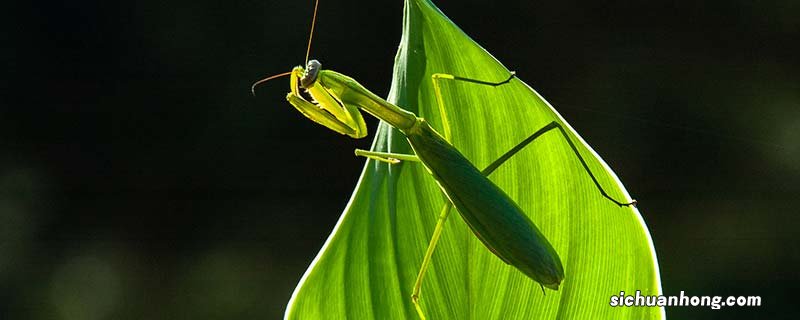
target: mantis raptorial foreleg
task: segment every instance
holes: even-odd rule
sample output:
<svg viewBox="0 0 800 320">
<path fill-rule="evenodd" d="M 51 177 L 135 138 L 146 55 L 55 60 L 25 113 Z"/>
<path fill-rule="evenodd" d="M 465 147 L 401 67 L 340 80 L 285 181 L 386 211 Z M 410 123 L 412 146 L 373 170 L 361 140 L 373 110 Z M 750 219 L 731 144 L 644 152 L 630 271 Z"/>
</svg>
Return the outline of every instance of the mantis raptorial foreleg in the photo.
<svg viewBox="0 0 800 320">
<path fill-rule="evenodd" d="M 602 187 L 588 166 L 586 162 L 560 123 L 553 121 L 538 130 L 505 153 L 481 171 L 484 176 L 488 176 L 513 156 L 542 135 L 556 128 L 567 143 L 603 197 L 620 206 L 626 206 L 635 205 L 635 200 L 629 203 L 621 202 L 611 197 Z M 412 293 L 412 301 L 421 319 L 425 319 L 419 300 L 423 280 L 431 261 L 432 256 L 442 232 L 444 224 L 452 208 L 452 203 L 447 201 L 442 208 L 418 273 Z M 446 140 L 450 140 L 451 135 L 440 87 L 438 81 L 442 79 L 462 81 L 481 85 L 498 86 L 510 82 L 516 75 L 512 71 L 506 80 L 499 82 L 491 82 L 461 77 L 448 74 L 437 73 L 432 76 L 434 91 L 441 115 Z M 418 162 L 419 158 L 415 155 L 378 152 L 356 149 L 356 155 L 394 164 L 404 161 Z"/>
</svg>

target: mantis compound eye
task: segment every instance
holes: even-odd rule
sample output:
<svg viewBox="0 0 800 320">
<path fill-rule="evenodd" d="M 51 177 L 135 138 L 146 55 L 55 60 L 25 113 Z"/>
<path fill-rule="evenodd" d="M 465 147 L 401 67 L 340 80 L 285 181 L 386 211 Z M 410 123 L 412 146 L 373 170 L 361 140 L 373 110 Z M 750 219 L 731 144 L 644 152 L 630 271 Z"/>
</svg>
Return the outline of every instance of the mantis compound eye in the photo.
<svg viewBox="0 0 800 320">
<path fill-rule="evenodd" d="M 317 79 L 319 72 L 321 69 L 321 63 L 316 60 L 310 60 L 308 63 L 303 76 L 300 80 L 301 88 L 307 88 L 312 85 Z"/>
</svg>

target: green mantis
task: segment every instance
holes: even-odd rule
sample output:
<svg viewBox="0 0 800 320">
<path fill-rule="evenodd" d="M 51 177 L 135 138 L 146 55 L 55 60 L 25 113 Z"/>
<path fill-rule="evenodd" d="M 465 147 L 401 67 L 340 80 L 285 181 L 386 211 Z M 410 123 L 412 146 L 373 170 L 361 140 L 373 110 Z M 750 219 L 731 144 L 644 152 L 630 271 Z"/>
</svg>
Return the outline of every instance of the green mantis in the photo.
<svg viewBox="0 0 800 320">
<path fill-rule="evenodd" d="M 603 196 L 618 205 L 624 206 L 633 204 L 619 202 L 606 194 L 559 123 L 551 122 L 518 144 L 483 170 L 479 170 L 448 141 L 450 136 L 446 126 L 443 135 L 430 126 L 427 121 L 379 97 L 348 76 L 329 70 L 323 70 L 319 61 L 311 60 L 304 66 L 298 66 L 291 71 L 277 76 L 289 75 L 290 79 L 290 91 L 287 95 L 288 102 L 309 119 L 341 134 L 360 139 L 368 134 L 361 110 L 384 121 L 405 135 L 415 154 L 396 154 L 357 150 L 355 154 L 390 163 L 419 162 L 426 169 L 437 183 L 448 200 L 442 209 L 414 285 L 411 298 L 420 317 L 424 319 L 424 313 L 418 302 L 423 279 L 444 224 L 452 207 L 457 209 L 472 232 L 493 254 L 509 265 L 513 266 L 544 287 L 556 290 L 564 279 L 564 268 L 558 254 L 544 235 L 511 198 L 486 177 L 514 155 L 539 137 L 550 131 L 559 132 L 573 151 Z M 516 80 L 512 72 L 507 78 L 500 81 L 477 80 L 446 74 L 433 74 L 432 79 L 435 90 L 436 100 L 440 106 L 444 103 L 439 87 L 439 81 L 457 81 L 483 86 L 500 86 Z M 304 93 L 313 98 L 307 100 Z"/>
</svg>

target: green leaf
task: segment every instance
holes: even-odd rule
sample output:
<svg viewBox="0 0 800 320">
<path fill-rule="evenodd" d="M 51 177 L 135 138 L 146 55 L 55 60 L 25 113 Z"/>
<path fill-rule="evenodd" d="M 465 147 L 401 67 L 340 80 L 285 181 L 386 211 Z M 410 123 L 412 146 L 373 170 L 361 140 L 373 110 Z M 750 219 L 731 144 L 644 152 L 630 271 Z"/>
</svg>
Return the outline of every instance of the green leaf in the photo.
<svg viewBox="0 0 800 320">
<path fill-rule="evenodd" d="M 493 173 L 490 178 L 511 196 L 550 240 L 564 263 L 565 278 L 559 291 L 548 290 L 545 296 L 538 284 L 496 257 L 480 243 L 457 214 L 450 215 L 422 288 L 421 303 L 429 319 L 659 319 L 664 317 L 662 307 L 609 307 L 610 297 L 624 291 L 628 293 L 657 294 L 661 292 L 657 262 L 648 231 L 636 209 L 618 206 L 603 198 L 563 138 L 553 131 L 540 137 Z M 367 161 L 355 191 L 333 232 L 299 284 L 287 308 L 286 319 L 417 319 L 410 297 L 414 282 L 444 198 L 431 176 L 417 163 L 389 164 Z M 479 168 L 483 168 L 541 127 L 554 120 L 562 123 L 604 188 L 616 199 L 631 199 L 614 173 L 543 98 L 520 80 L 494 87 L 442 81 L 445 114 L 451 130 L 451 142 Z M 426 119 L 443 134 L 442 117 L 433 93 L 431 73 L 445 73 L 492 81 L 504 80 L 510 72 L 426 0 L 407 0 L 401 44 L 396 59 L 392 89 L 388 100 Z M 382 123 L 373 144 L 373 151 L 411 153 L 408 143 L 398 131 Z"/>
</svg>

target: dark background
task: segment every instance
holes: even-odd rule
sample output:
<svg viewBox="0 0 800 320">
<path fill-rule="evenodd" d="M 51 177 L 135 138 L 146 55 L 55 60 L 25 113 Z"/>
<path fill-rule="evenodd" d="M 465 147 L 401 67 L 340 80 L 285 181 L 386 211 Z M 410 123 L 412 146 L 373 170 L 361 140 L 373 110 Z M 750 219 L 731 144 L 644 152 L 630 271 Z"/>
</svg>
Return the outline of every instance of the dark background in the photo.
<svg viewBox="0 0 800 320">
<path fill-rule="evenodd" d="M 264 76 L 285 71 L 303 61 L 313 1 L 36 1 L 6 3 L 0 21 L 2 79 L 0 102 L 0 319 L 272 319 L 280 317 L 296 283 L 326 238 L 351 194 L 364 160 L 353 157 L 352 150 L 370 143 L 346 139 L 302 118 L 284 100 L 289 84 L 285 78 L 259 87 L 256 98 L 249 94 L 250 83 Z M 656 246 L 665 294 L 763 296 L 762 308 L 735 307 L 716 311 L 699 307 L 667 308 L 670 319 L 795 318 L 799 259 L 797 235 L 800 201 L 800 58 L 800 5 L 797 1 L 619 2 L 590 4 L 570 1 L 440 1 L 436 4 L 469 34 L 547 98 L 615 170 L 639 204 Z M 326 66 L 354 77 L 380 95 L 387 94 L 401 27 L 402 1 L 322 1 L 312 54 Z"/>
</svg>

